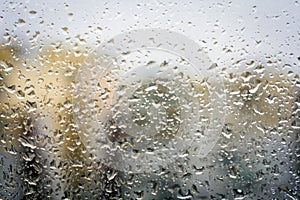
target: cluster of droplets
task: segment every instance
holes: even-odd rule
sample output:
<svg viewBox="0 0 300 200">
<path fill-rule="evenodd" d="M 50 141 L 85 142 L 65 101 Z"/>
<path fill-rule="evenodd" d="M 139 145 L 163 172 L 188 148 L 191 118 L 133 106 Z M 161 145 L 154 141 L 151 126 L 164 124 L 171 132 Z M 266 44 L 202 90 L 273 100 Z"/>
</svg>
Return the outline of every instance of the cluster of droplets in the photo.
<svg viewBox="0 0 300 200">
<path fill-rule="evenodd" d="M 3 26 L 0 50 L 0 199 L 42 199 L 46 198 L 85 199 L 270 199 L 299 199 L 299 159 L 300 99 L 299 56 L 295 50 L 299 46 L 297 14 L 292 13 L 299 8 L 299 1 L 290 2 L 280 8 L 274 2 L 274 8 L 246 1 L 244 7 L 232 2 L 197 3 L 193 2 L 140 2 L 107 2 L 100 6 L 95 5 L 96 15 L 90 13 L 91 8 L 74 10 L 74 6 L 63 2 L 48 5 L 44 3 L 37 4 L 5 1 L 0 12 L 0 22 Z M 168 87 L 168 83 L 161 78 L 144 83 L 137 83 L 128 88 L 114 83 L 120 82 L 117 70 L 110 72 L 99 82 L 99 77 L 94 77 L 95 82 L 93 99 L 85 95 L 87 82 L 75 82 L 75 74 L 84 66 L 91 66 L 90 72 L 97 70 L 95 63 L 102 62 L 95 50 L 105 38 L 105 34 L 143 27 L 164 27 L 184 33 L 196 39 L 219 65 L 223 76 L 225 98 L 224 113 L 225 121 L 220 138 L 207 157 L 198 157 L 196 147 L 187 148 L 176 155 L 175 161 L 152 172 L 136 173 L 130 170 L 125 172 L 100 161 L 89 146 L 89 139 L 99 145 L 104 141 L 89 134 L 104 131 L 107 141 L 116 144 L 113 148 L 134 151 L 135 155 L 144 152 L 151 154 L 157 150 L 156 142 L 165 145 L 177 138 L 185 142 L 189 139 L 180 134 L 184 126 L 193 128 L 196 137 L 203 138 L 210 122 L 208 115 L 214 111 L 209 91 L 212 87 L 205 78 L 194 80 L 179 75 L 177 84 L 182 87 Z M 108 110 L 105 114 L 106 123 L 101 131 L 82 114 L 95 115 L 95 121 L 104 119 L 98 114 Z M 141 142 L 141 136 L 145 127 L 151 127 L 150 142 Z M 199 107 L 193 107 L 189 101 L 182 103 L 180 99 L 182 95 L 192 96 Z M 188 120 L 195 117 L 187 112 L 194 109 L 199 111 L 198 125 Z M 128 121 L 140 130 L 140 135 L 128 128 Z M 277 49 L 279 53 L 273 56 L 258 57 Z M 130 90 L 131 95 L 114 103 L 115 97 L 122 97 Z M 145 66 L 151 67 L 156 62 L 148 59 Z M 123 112 L 125 100 L 129 112 Z M 230 63 L 222 64 L 225 58 L 231 59 Z M 102 149 L 113 147 L 103 144 Z M 128 9 L 123 9 L 125 4 L 129 4 Z M 166 60 L 161 66 L 169 65 Z M 268 10 L 275 10 L 271 15 Z M 56 21 L 51 16 L 58 16 Z M 121 24 L 127 25 L 122 30 Z M 57 40 L 65 41 L 51 43 Z M 183 119 L 188 119 L 185 125 Z"/>
<path fill-rule="evenodd" d="M 240 197 L 247 196 L 252 198 L 269 196 L 268 192 L 279 195 L 297 196 L 296 150 L 298 145 L 299 113 L 299 75 L 288 70 L 271 71 L 262 64 L 251 64 L 255 67 L 241 73 L 228 73 L 224 78 L 225 92 L 227 96 L 225 124 L 218 144 L 207 158 L 188 159 L 189 149 L 169 167 L 160 169 L 160 174 L 136 174 L 130 171 L 125 173 L 96 162 L 95 158 L 89 154 L 78 134 L 78 126 L 72 121 L 73 101 L 69 92 L 75 86 L 70 75 L 88 58 L 73 57 L 71 51 L 47 52 L 32 62 L 17 60 L 16 51 L 10 48 L 1 50 L 1 158 L 3 181 L 5 185 L 4 194 L 13 194 L 9 191 L 17 191 L 15 197 L 26 196 L 38 197 L 46 195 L 76 196 L 77 192 L 86 196 L 100 194 L 105 197 L 118 196 L 124 198 L 204 198 L 225 196 Z M 166 140 L 178 137 L 183 109 L 180 103 L 178 88 L 169 89 L 167 81 L 159 79 L 153 82 L 138 85 L 128 98 L 129 119 L 135 126 L 143 128 L 151 125 L 156 120 L 159 125 L 155 137 L 159 141 Z M 199 82 L 189 80 L 187 85 L 191 88 L 191 93 L 204 108 L 208 102 L 208 86 L 204 80 Z M 111 141 L 122 143 L 133 135 L 127 134 L 120 121 L 109 120 L 108 137 Z M 112 97 L 109 90 L 100 93 L 104 101 Z M 263 185 L 271 190 L 254 194 Z M 120 86 L 115 94 L 122 95 L 126 87 Z M 113 109 L 109 108 L 112 113 L 121 109 L 115 104 Z M 148 147 L 144 150 L 150 153 L 156 148 Z M 65 186 L 55 187 L 61 180 Z M 102 183 L 88 183 L 92 180 Z M 222 188 L 225 182 L 228 188 Z M 70 61 L 66 61 L 65 56 L 69 57 Z"/>
</svg>

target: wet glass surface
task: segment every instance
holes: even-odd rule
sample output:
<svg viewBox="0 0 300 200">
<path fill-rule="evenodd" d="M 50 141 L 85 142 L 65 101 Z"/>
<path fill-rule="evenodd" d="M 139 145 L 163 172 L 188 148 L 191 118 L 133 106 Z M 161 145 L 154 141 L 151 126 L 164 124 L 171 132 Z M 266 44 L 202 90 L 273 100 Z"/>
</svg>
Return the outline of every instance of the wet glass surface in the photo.
<svg viewBox="0 0 300 200">
<path fill-rule="evenodd" d="M 1 1 L 0 14 L 0 199 L 300 199 L 299 187 L 300 81 L 299 28 L 300 10 L 298 1 L 173 1 L 134 1 L 99 1 L 58 1 L 41 2 L 33 1 Z"/>
</svg>

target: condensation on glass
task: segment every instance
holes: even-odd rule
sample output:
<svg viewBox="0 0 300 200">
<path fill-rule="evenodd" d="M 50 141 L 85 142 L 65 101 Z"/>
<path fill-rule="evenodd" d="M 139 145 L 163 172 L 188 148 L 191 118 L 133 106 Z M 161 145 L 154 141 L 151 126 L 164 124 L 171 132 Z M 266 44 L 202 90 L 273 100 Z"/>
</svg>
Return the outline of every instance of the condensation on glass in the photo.
<svg viewBox="0 0 300 200">
<path fill-rule="evenodd" d="M 230 199 L 299 199 L 300 108 L 299 1 L 293 1 L 179 1 L 58 1 L 45 2 L 29 1 L 1 1 L 0 14 L 0 199 Z"/>
</svg>

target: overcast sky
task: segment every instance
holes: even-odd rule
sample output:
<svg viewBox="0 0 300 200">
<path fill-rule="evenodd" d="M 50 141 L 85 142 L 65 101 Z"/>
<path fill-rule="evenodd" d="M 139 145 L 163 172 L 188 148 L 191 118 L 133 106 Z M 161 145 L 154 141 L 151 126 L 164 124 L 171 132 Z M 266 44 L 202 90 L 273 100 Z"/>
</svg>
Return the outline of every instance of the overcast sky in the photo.
<svg viewBox="0 0 300 200">
<path fill-rule="evenodd" d="M 300 44 L 300 8 L 297 1 L 278 0 L 250 1 L 200 1 L 196 0 L 192 1 L 160 1 L 149 0 L 143 1 L 132 0 L 128 1 L 116 1 L 112 0 L 107 2 L 92 0 L 81 1 L 77 0 L 71 1 L 52 0 L 48 1 L 16 1 L 12 2 L 0 0 L 1 4 L 0 31 L 2 35 L 6 32 L 22 40 L 26 43 L 32 42 L 37 44 L 41 42 L 45 43 L 68 38 L 72 39 L 79 35 L 92 45 L 97 40 L 104 41 L 123 31 L 150 27 L 170 29 L 183 34 L 205 47 L 211 59 L 215 61 L 232 58 L 237 59 L 242 54 L 247 57 L 243 52 L 255 57 L 266 54 L 274 55 L 281 51 L 285 54 L 284 58 L 291 62 L 296 63 L 299 56 Z M 230 49 L 229 53 L 225 53 L 224 47 Z"/>
</svg>

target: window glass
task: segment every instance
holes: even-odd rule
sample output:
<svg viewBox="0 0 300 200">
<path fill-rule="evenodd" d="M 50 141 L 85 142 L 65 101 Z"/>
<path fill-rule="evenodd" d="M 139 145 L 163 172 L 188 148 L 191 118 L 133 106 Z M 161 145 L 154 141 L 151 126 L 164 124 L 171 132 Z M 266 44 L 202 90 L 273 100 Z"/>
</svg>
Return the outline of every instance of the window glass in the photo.
<svg viewBox="0 0 300 200">
<path fill-rule="evenodd" d="M 158 1 L 154 0 L 110 1 L 10 1 L 2 0 L 0 14 L 0 199 L 252 199 L 299 199 L 300 89 L 299 20 L 299 1 L 220 1 Z"/>
</svg>

